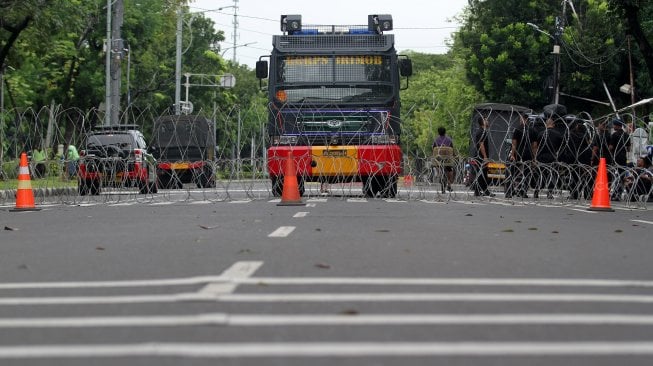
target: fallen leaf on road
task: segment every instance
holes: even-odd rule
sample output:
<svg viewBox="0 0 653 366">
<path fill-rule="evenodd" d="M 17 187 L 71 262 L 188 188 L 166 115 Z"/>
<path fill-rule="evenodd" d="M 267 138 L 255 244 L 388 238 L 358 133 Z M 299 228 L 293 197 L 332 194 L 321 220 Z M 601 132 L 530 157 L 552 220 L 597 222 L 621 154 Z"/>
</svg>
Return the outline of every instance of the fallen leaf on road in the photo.
<svg viewBox="0 0 653 366">
<path fill-rule="evenodd" d="M 103 247 L 99 247 L 99 246 L 95 248 L 95 249 L 99 251 L 103 251 L 106 249 Z"/>
<path fill-rule="evenodd" d="M 323 269 L 330 269 L 331 267 L 330 265 L 323 263 L 317 263 L 316 262 L 315 267 Z"/>
<path fill-rule="evenodd" d="M 6 227 L 5 225 L 4 230 L 9 231 L 16 231 L 20 230 L 18 228 L 14 228 L 7 226 Z"/>
<path fill-rule="evenodd" d="M 467 216 L 472 216 L 474 215 L 467 213 L 469 214 L 464 215 Z"/>
</svg>

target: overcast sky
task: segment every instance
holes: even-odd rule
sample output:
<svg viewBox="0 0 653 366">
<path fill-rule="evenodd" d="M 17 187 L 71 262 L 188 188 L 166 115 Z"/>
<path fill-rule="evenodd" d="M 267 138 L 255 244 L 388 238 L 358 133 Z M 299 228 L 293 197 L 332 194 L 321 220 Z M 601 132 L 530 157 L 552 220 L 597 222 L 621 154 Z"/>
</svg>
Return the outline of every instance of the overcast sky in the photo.
<svg viewBox="0 0 653 366">
<path fill-rule="evenodd" d="M 458 25 L 453 18 L 467 5 L 467 0 L 361 0 L 330 0 L 326 1 L 304 0 L 284 0 L 280 1 L 260 0 L 238 0 L 238 34 L 237 45 L 251 44 L 236 48 L 237 61 L 252 68 L 261 55 L 268 55 L 271 51 L 272 35 L 280 34 L 280 14 L 301 14 L 303 24 L 367 24 L 367 14 L 391 14 L 393 18 L 396 49 L 400 51 L 408 49 L 424 53 L 447 53 L 446 43 Z M 209 11 L 204 13 L 213 20 L 217 29 L 224 31 L 226 39 L 220 48 L 225 51 L 224 57 L 230 60 L 233 56 L 233 49 L 226 49 L 233 46 L 233 22 L 234 0 L 191 0 L 190 12 L 213 10 L 224 7 L 222 11 Z"/>
</svg>

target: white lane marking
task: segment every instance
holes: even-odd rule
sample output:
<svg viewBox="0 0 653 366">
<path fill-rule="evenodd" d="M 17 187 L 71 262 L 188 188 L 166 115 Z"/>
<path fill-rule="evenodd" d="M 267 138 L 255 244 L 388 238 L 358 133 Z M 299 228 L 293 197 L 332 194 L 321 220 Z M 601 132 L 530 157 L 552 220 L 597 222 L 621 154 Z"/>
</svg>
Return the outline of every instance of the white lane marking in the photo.
<svg viewBox="0 0 653 366">
<path fill-rule="evenodd" d="M 214 202 L 207 200 L 201 200 L 199 201 L 193 201 L 188 203 L 188 204 L 195 205 L 210 204 L 214 203 Z"/>
<path fill-rule="evenodd" d="M 0 347 L 0 358 L 7 359 L 78 358 L 147 356 L 154 357 L 201 357 L 205 358 L 236 357 L 348 357 L 395 356 L 412 357 L 435 356 L 567 356 L 589 355 L 594 356 L 621 355 L 653 355 L 653 342 L 346 342 L 309 342 L 286 343 L 145 343 L 139 344 L 71 345 L 9 346 Z"/>
<path fill-rule="evenodd" d="M 44 289 L 85 288 L 174 286 L 193 285 L 222 281 L 256 285 L 262 283 L 269 285 L 363 285 L 436 286 L 517 286 L 540 287 L 619 287 L 648 288 L 653 287 L 653 281 L 635 280 L 587 279 L 507 278 L 410 278 L 356 277 L 274 277 L 226 278 L 214 275 L 183 278 L 140 280 L 72 282 L 34 282 L 0 283 L 0 290 L 15 289 Z"/>
<path fill-rule="evenodd" d="M 149 205 L 153 205 L 156 206 L 171 205 L 175 203 L 176 202 L 170 201 L 163 201 L 161 202 L 154 202 Z"/>
<path fill-rule="evenodd" d="M 227 294 L 219 297 L 216 301 L 229 302 L 249 302 L 254 303 L 277 302 L 281 303 L 288 302 L 536 302 L 613 303 L 653 303 L 653 295 L 587 294 L 560 294 L 556 293 L 538 294 L 488 293 L 359 293 L 353 294 L 331 293 L 287 293 L 271 294 Z"/>
<path fill-rule="evenodd" d="M 125 304 L 148 303 L 172 303 L 190 301 L 216 301 L 216 296 L 211 294 L 189 293 L 178 293 L 174 294 L 154 295 L 105 296 L 68 296 L 11 298 L 7 297 L 0 298 L 0 306 L 46 305 L 110 304 Z"/>
<path fill-rule="evenodd" d="M 250 203 L 253 201 L 251 200 L 232 200 L 234 201 L 229 201 L 229 203 L 240 204 L 246 203 Z"/>
<path fill-rule="evenodd" d="M 405 286 L 517 286 L 540 287 L 645 287 L 653 287 L 653 281 L 594 279 L 549 279 L 499 278 L 408 278 L 342 277 L 256 277 L 235 281 L 247 284 L 257 285 L 263 283 L 267 285 L 377 285 L 388 286 L 392 285 Z"/>
<path fill-rule="evenodd" d="M 315 203 L 324 203 L 328 202 L 328 198 L 310 198 L 306 201 L 308 202 Z"/>
<path fill-rule="evenodd" d="M 653 315 L 589 314 L 448 314 L 409 314 L 341 315 L 325 314 L 303 315 L 265 315 L 210 313 L 191 315 L 182 315 L 90 317 L 30 318 L 0 318 L 0 328 L 77 328 L 100 327 L 141 327 L 219 325 L 238 326 L 265 326 L 354 325 L 534 325 L 646 325 L 653 325 Z"/>
<path fill-rule="evenodd" d="M 306 207 L 316 207 L 316 203 L 308 203 L 307 202 Z"/>
<path fill-rule="evenodd" d="M 348 197 L 347 202 L 354 203 L 367 203 L 368 201 L 367 199 L 363 198 L 349 198 Z"/>
<path fill-rule="evenodd" d="M 235 263 L 221 274 L 221 277 L 231 280 L 236 279 L 241 279 L 249 277 L 253 275 L 264 262 L 259 261 L 240 261 Z M 210 283 L 203 287 L 199 292 L 203 294 L 211 294 L 215 295 L 220 294 L 233 293 L 239 284 L 232 281 L 227 282 L 221 281 L 220 282 Z"/>
<path fill-rule="evenodd" d="M 598 212 L 594 211 L 590 211 L 586 209 L 570 208 L 570 210 L 575 211 L 586 213 L 592 214 L 596 214 Z"/>
<path fill-rule="evenodd" d="M 148 327 L 171 326 L 221 325 L 227 324 L 227 314 L 221 313 L 214 314 L 203 314 L 187 316 L 140 316 L 104 317 L 31 318 L 0 319 L 0 328 L 75 328 L 98 327 Z"/>
<path fill-rule="evenodd" d="M 297 227 L 293 226 L 281 226 L 267 236 L 270 237 L 286 237 L 292 233 L 295 229 Z"/>
<path fill-rule="evenodd" d="M 653 225 L 653 222 L 652 221 L 640 220 L 639 220 L 634 219 L 630 221 L 641 223 Z"/>
<path fill-rule="evenodd" d="M 298 212 L 294 215 L 292 216 L 295 218 L 301 218 L 305 217 L 310 213 L 308 212 Z"/>
<path fill-rule="evenodd" d="M 158 295 L 84 296 L 68 297 L 64 296 L 52 297 L 10 297 L 0 298 L 0 306 L 49 305 L 94 304 L 171 303 L 189 301 L 266 303 L 275 302 L 279 303 L 302 302 L 520 302 L 601 303 L 653 303 L 653 295 L 571 294 L 548 293 L 544 294 L 480 293 L 360 293 L 356 294 L 316 293 L 228 294 L 197 293 L 182 293 Z"/>
</svg>

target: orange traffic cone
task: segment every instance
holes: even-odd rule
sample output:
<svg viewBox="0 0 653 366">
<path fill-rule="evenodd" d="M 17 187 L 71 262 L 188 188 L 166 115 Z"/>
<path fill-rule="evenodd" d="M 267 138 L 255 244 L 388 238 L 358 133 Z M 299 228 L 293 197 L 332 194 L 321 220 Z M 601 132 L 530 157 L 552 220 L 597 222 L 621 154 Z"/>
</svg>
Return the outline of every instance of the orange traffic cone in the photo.
<svg viewBox="0 0 653 366">
<path fill-rule="evenodd" d="M 15 208 L 9 211 L 36 211 L 40 210 L 35 207 L 34 197 L 32 189 L 28 164 L 27 159 L 27 154 L 23 152 L 21 155 L 19 168 L 18 185 L 16 195 L 16 204 Z"/>
<path fill-rule="evenodd" d="M 276 205 L 281 206 L 302 206 L 306 204 L 301 199 L 298 184 L 296 170 L 291 150 L 289 151 L 285 166 L 284 173 L 283 187 L 281 201 Z"/>
<path fill-rule="evenodd" d="M 594 211 L 598 211 L 615 212 L 610 206 L 610 196 L 608 184 L 606 162 L 605 158 L 600 158 L 600 162 L 599 165 L 593 193 L 591 205 L 587 210 Z"/>
</svg>

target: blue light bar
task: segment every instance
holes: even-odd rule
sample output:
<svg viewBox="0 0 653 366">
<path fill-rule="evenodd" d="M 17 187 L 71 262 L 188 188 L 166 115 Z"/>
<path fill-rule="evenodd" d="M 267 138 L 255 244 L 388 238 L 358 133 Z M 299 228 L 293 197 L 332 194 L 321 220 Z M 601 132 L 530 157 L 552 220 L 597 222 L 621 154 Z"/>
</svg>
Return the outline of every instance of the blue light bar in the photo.
<svg viewBox="0 0 653 366">
<path fill-rule="evenodd" d="M 375 34 L 375 32 L 365 29 L 350 29 L 349 32 L 351 34 Z"/>
<path fill-rule="evenodd" d="M 316 35 L 318 34 L 318 30 L 316 29 L 301 29 L 303 30 L 299 31 L 292 32 L 292 35 Z"/>
</svg>

